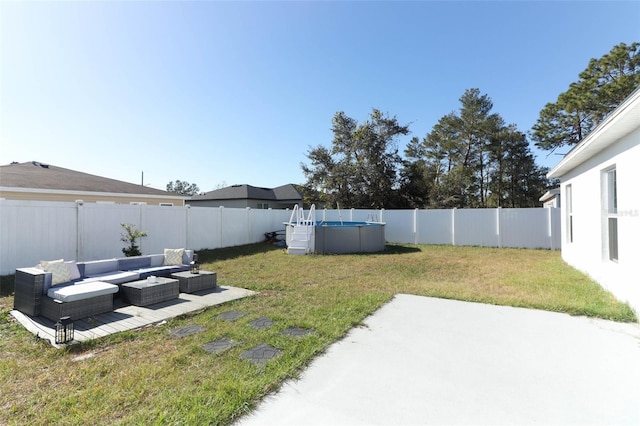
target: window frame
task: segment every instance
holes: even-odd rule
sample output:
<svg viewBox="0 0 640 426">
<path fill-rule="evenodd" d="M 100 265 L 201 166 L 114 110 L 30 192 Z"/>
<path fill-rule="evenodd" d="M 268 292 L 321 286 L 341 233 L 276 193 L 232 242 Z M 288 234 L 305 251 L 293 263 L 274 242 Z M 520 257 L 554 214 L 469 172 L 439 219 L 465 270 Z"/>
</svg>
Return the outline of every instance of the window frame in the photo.
<svg viewBox="0 0 640 426">
<path fill-rule="evenodd" d="M 618 214 L 617 179 L 617 170 L 615 165 L 602 171 L 603 187 L 602 201 L 603 203 L 603 245 L 606 249 L 605 258 L 612 262 L 618 263 L 619 259 L 619 247 Z"/>
<path fill-rule="evenodd" d="M 572 188 L 572 184 L 567 184 L 565 188 L 565 198 L 566 220 L 566 239 L 568 243 L 574 243 L 573 222 L 573 211 Z"/>
</svg>

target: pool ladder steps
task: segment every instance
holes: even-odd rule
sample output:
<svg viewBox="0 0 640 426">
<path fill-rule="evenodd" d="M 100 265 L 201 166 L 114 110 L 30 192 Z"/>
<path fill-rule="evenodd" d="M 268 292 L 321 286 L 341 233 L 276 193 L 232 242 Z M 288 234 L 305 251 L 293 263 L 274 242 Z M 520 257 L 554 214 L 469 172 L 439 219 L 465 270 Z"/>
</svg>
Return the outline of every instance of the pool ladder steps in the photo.
<svg viewBox="0 0 640 426">
<path fill-rule="evenodd" d="M 304 216 L 304 210 L 295 205 L 289 222 L 293 224 L 293 229 L 287 250 L 287 254 L 304 255 L 314 251 L 313 240 L 315 229 L 315 205 L 312 205 L 306 218 Z"/>
</svg>

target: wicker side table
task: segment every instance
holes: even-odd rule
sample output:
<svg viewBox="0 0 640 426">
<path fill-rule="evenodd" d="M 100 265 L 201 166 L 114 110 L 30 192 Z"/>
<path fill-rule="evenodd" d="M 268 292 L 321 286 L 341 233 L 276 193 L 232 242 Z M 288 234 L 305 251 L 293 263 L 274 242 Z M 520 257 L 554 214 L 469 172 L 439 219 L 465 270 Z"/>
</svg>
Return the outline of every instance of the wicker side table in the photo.
<svg viewBox="0 0 640 426">
<path fill-rule="evenodd" d="M 201 271 L 197 274 L 193 274 L 188 271 L 171 274 L 172 278 L 179 280 L 179 288 L 181 293 L 191 293 L 202 290 L 215 288 L 217 284 L 217 272 Z"/>
<path fill-rule="evenodd" d="M 121 287 L 125 301 L 137 306 L 145 306 L 156 303 L 177 298 L 179 297 L 179 282 L 175 279 L 161 277 L 157 277 L 155 282 L 150 282 L 146 279 L 122 284 Z"/>
</svg>

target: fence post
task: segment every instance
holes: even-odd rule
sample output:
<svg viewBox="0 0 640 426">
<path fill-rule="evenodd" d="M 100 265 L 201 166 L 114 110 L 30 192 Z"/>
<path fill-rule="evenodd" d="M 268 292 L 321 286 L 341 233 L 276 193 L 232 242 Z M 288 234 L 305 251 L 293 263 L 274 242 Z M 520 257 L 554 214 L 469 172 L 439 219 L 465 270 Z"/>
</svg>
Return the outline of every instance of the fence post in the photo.
<svg viewBox="0 0 640 426">
<path fill-rule="evenodd" d="M 76 253 L 75 257 L 77 261 L 81 261 L 80 255 L 82 254 L 82 228 L 81 224 L 82 220 L 82 207 L 85 201 L 81 200 L 76 200 L 76 248 L 75 253 Z"/>
<path fill-rule="evenodd" d="M 455 231 L 455 215 L 456 209 L 455 206 L 452 210 L 451 208 L 451 241 L 453 246 L 457 245 L 456 244 L 455 236 L 456 238 Z"/>
<path fill-rule="evenodd" d="M 225 247 L 223 239 L 223 231 L 224 227 L 223 224 L 224 210 L 224 206 L 220 206 L 219 209 L 219 222 L 218 220 L 219 227 L 218 231 L 220 236 L 220 245 L 221 247 Z"/>
<path fill-rule="evenodd" d="M 246 238 L 247 244 L 249 244 L 253 243 L 251 236 L 252 234 L 252 211 L 250 207 L 246 207 L 247 213 L 247 217 L 246 215 L 247 221 L 246 227 L 247 231 Z"/>
<path fill-rule="evenodd" d="M 271 207 L 270 207 L 266 210 L 268 210 L 268 219 L 269 227 L 274 229 L 275 232 L 280 227 L 276 228 L 276 227 L 274 224 L 274 218 L 273 211 Z"/>
<path fill-rule="evenodd" d="M 192 207 L 188 204 L 184 206 L 185 212 L 185 246 L 187 249 L 191 249 L 190 245 L 189 244 L 189 217 L 190 207 Z"/>
<path fill-rule="evenodd" d="M 413 219 L 413 228 L 414 240 L 414 244 L 417 245 L 418 243 L 418 208 L 414 208 Z"/>
<path fill-rule="evenodd" d="M 503 247 L 503 234 L 501 226 L 501 218 L 502 210 L 501 206 L 500 206 L 496 208 L 497 227 L 498 239 L 498 247 L 501 248 Z"/>
<path fill-rule="evenodd" d="M 144 231 L 145 227 L 144 224 L 146 220 L 146 203 L 141 203 L 138 205 L 139 211 L 139 218 L 138 229 L 141 231 L 146 232 Z M 140 252 L 145 253 L 144 243 L 144 239 L 140 238 Z"/>
<path fill-rule="evenodd" d="M 548 230 L 547 234 L 549 237 L 549 247 L 551 247 L 551 250 L 555 250 L 556 248 L 554 244 L 555 240 L 553 233 L 553 222 L 552 224 L 553 217 L 551 217 L 551 208 L 547 208 L 547 230 Z"/>
</svg>

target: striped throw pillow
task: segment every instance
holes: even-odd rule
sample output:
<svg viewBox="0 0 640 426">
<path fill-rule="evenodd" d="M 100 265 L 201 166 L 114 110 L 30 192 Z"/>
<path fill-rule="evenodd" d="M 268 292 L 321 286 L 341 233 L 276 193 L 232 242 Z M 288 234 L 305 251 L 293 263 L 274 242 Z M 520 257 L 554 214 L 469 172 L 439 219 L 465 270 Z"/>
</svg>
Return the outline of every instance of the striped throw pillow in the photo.
<svg viewBox="0 0 640 426">
<path fill-rule="evenodd" d="M 52 272 L 52 281 L 51 285 L 55 285 L 63 283 L 69 282 L 71 279 L 68 268 L 63 259 L 51 261 L 42 261 L 40 262 L 42 269 L 46 272 Z"/>
<path fill-rule="evenodd" d="M 181 265 L 183 259 L 184 249 L 164 249 L 164 265 Z"/>
</svg>

